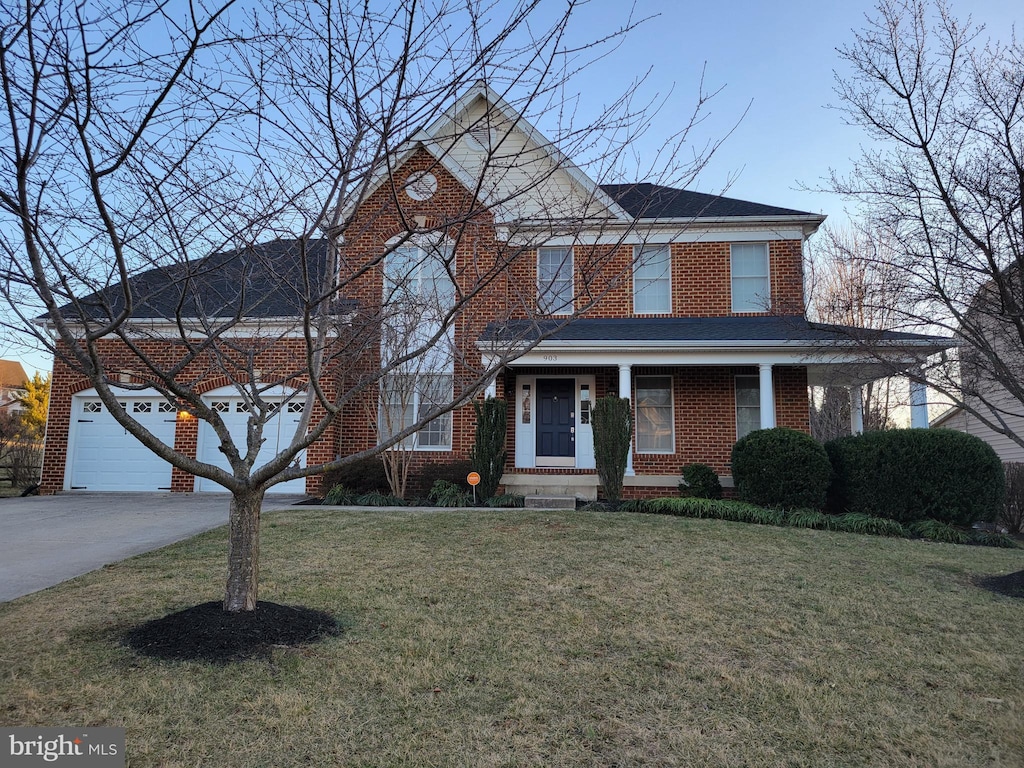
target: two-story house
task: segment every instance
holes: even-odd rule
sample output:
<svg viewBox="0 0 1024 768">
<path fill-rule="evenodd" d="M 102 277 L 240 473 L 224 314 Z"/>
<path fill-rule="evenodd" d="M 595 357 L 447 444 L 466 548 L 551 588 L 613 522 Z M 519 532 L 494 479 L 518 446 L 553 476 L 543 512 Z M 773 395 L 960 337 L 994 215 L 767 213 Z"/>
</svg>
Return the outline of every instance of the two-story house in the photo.
<svg viewBox="0 0 1024 768">
<path fill-rule="evenodd" d="M 309 464 L 359 452 L 486 382 L 486 393 L 504 396 L 509 404 L 507 490 L 522 493 L 562 493 L 594 498 L 598 490 L 590 415 L 594 400 L 612 393 L 633 401 L 635 428 L 626 481 L 626 495 L 653 495 L 675 487 L 683 464 L 704 461 L 728 481 L 730 450 L 737 439 L 751 430 L 779 425 L 809 432 L 808 386 L 820 382 L 856 385 L 886 373 L 861 356 L 850 329 L 810 323 L 805 318 L 803 268 L 804 245 L 825 219 L 821 215 L 645 183 L 598 185 L 553 147 L 536 129 L 484 85 L 479 85 L 395 153 L 347 216 L 336 264 L 355 338 L 372 338 L 357 365 L 335 372 L 334 391 L 359 372 L 390 371 L 306 451 Z M 140 449 L 108 416 L 85 380 L 56 360 L 43 490 L 214 490 L 213 483 L 193 478 Z M 137 389 L 126 395 L 127 408 L 152 421 L 166 443 L 186 455 L 217 463 L 216 441 L 205 424 L 180 418 L 173 403 Z M 465 459 L 473 440 L 473 408 L 463 405 L 423 426 L 401 443 L 416 465 Z M 226 270 L 288 272 L 300 249 L 286 240 L 210 258 Z M 878 346 L 910 368 L 949 344 L 945 339 L 898 332 L 873 332 Z M 244 434 L 245 414 L 222 376 L 205 379 L 194 368 L 180 373 L 198 381 L 212 404 Z M 255 280 L 274 300 L 250 299 L 246 311 L 254 321 L 279 321 L 289 305 L 272 279 Z M 176 303 L 151 284 L 135 316 L 171 324 Z M 286 362 L 288 342 L 263 352 L 261 367 Z M 140 463 L 139 472 L 105 468 L 104 456 Z M 278 414 L 274 429 L 287 432 L 288 410 L 302 411 L 299 397 Z M 299 491 L 301 479 L 273 489 Z M 216 269 L 204 269 L 205 281 L 218 281 Z M 318 491 L 319 477 L 310 477 L 305 487 Z M 159 282 L 161 272 L 133 278 Z"/>
</svg>

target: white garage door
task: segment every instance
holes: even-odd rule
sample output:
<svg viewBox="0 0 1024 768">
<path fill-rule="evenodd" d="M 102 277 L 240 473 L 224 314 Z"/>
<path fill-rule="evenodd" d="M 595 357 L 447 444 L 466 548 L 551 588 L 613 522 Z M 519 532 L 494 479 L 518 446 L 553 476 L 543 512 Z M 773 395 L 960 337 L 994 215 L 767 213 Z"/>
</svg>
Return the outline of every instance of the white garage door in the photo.
<svg viewBox="0 0 1024 768">
<path fill-rule="evenodd" d="M 113 419 L 105 405 L 96 397 L 74 397 L 72 422 L 68 489 L 74 490 L 105 491 L 148 491 L 169 490 L 171 483 L 171 465 L 152 452 Z M 175 433 L 176 407 L 160 397 L 118 398 L 130 415 L 168 446 L 173 447 Z"/>
<path fill-rule="evenodd" d="M 304 405 L 303 401 L 292 401 L 284 404 L 283 408 L 266 423 L 263 433 L 264 441 L 253 468 L 258 468 L 276 455 L 280 449 L 289 443 L 299 422 Z M 242 398 L 235 396 L 213 396 L 205 398 L 209 406 L 220 414 L 237 448 L 244 453 L 247 437 L 247 426 L 249 414 Z M 219 438 L 207 422 L 202 421 L 199 427 L 199 439 L 196 458 L 231 472 L 227 459 L 219 449 Z M 268 489 L 268 493 L 305 494 L 305 478 L 277 484 Z M 197 478 L 196 491 L 225 491 L 225 487 L 205 478 Z M 300 466 L 304 466 L 305 453 L 299 455 Z"/>
</svg>

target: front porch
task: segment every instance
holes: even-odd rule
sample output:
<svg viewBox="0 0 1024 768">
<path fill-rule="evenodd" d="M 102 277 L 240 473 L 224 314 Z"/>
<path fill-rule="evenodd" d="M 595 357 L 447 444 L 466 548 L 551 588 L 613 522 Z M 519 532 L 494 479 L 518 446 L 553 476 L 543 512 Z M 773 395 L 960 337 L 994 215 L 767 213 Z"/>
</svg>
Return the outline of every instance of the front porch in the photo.
<svg viewBox="0 0 1024 768">
<path fill-rule="evenodd" d="M 479 343 L 485 364 L 510 359 L 488 392 L 504 396 L 510 405 L 508 431 L 509 455 L 503 483 L 511 493 L 556 493 L 594 499 L 598 486 L 590 415 L 594 401 L 609 394 L 627 398 L 633 402 L 634 434 L 628 457 L 624 493 L 628 496 L 671 492 L 678 484 L 682 466 L 697 462 L 707 464 L 731 487 L 731 451 L 735 441 L 752 430 L 781 426 L 809 433 L 809 384 L 849 385 L 853 401 L 852 431 L 862 431 L 858 396 L 860 384 L 891 373 L 891 369 L 869 359 L 838 328 L 809 323 L 802 317 L 576 319 L 557 327 L 536 343 L 527 337 L 538 329 L 519 330 L 513 323 L 490 328 Z M 892 354 L 906 370 L 918 371 L 925 358 L 949 345 L 945 339 L 887 332 Z M 912 388 L 913 426 L 927 426 L 925 388 L 919 381 Z M 528 343 L 524 352 L 514 353 L 524 337 Z"/>
</svg>

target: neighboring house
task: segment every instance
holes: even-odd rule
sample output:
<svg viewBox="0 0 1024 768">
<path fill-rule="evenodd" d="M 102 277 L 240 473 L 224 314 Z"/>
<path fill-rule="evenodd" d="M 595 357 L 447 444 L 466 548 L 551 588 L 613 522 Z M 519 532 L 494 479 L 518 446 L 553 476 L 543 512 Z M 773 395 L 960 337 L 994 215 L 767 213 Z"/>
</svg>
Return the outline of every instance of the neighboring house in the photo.
<svg viewBox="0 0 1024 768">
<path fill-rule="evenodd" d="M 625 485 L 625 495 L 658 495 L 676 487 L 683 464 L 705 462 L 729 482 L 731 447 L 746 432 L 778 425 L 809 432 L 808 385 L 819 383 L 857 385 L 886 373 L 858 356 L 850 329 L 811 323 L 804 318 L 803 245 L 825 219 L 822 215 L 644 183 L 599 185 L 551 148 L 539 133 L 485 86 L 477 86 L 440 119 L 397 151 L 390 173 L 380 175 L 347 225 L 338 268 L 356 277 L 347 287 L 343 305 L 353 312 L 378 312 L 383 316 L 379 350 L 366 355 L 365 366 L 399 357 L 405 344 L 441 331 L 431 353 L 382 382 L 379 402 L 348 409 L 339 422 L 307 451 L 309 462 L 355 453 L 375 446 L 379 434 L 396 433 L 438 403 L 449 402 L 476 370 L 497 369 L 487 391 L 509 401 L 508 460 L 503 484 L 509 492 L 597 495 L 591 414 L 593 402 L 611 393 L 633 400 L 636 425 Z M 215 490 L 145 451 L 111 419 L 87 383 L 56 360 L 42 490 Z M 251 297 L 245 314 L 256 324 L 286 317 L 296 290 L 288 281 L 298 244 L 276 241 L 195 262 L 212 295 L 229 294 L 246 273 Z M 155 392 L 126 392 L 125 405 L 179 451 L 217 463 L 216 441 L 207 425 L 185 417 Z M 466 459 L 473 440 L 474 412 L 468 405 L 434 420 L 403 443 L 417 466 Z M 136 318 L 150 320 L 147 348 L 174 357 L 174 347 L 157 333 L 173 305 L 164 294 L 178 279 L 156 269 L 138 277 Z M 905 333 L 867 331 L 909 368 L 951 344 L 947 339 Z M 500 279 L 492 279 L 450 330 L 440 324 L 447 304 L 485 264 L 492 265 L 509 255 Z M 196 366 L 180 375 L 200 381 L 209 403 L 244 433 L 245 414 L 226 380 L 204 375 Z M 438 233 L 437 222 L 455 221 L 473 194 L 486 200 L 485 212 L 463 222 L 457 247 Z M 511 159 L 500 179 L 483 172 L 483 157 L 500 145 Z M 280 343 L 257 354 L 257 366 L 277 355 L 302 354 L 301 344 Z M 588 225 L 570 230 L 555 225 L 568 210 L 586 210 Z M 112 341 L 106 354 L 131 368 L 124 346 Z M 214 301 L 192 309 L 195 316 L 218 317 Z M 532 192 L 521 198 L 510 193 L 515 184 L 530 182 Z M 302 480 L 274 487 L 275 491 L 302 490 Z M 288 429 L 286 411 L 270 431 Z M 491 129 L 459 131 L 452 126 L 489 125 Z M 422 237 L 408 232 L 411 223 L 431 233 Z M 311 477 L 305 488 L 318 491 L 319 478 Z M 391 248 L 382 268 L 372 265 Z"/>
<path fill-rule="evenodd" d="M 930 426 L 934 428 L 948 428 L 974 435 L 982 439 L 994 449 L 1003 462 L 1024 462 L 1024 448 L 1011 438 L 992 429 L 983 423 L 975 416 L 957 406 L 952 406 L 931 421 Z M 1008 412 L 1004 417 L 1009 428 L 1019 435 L 1024 435 L 1024 410 L 1019 402 L 1014 400 L 1005 390 L 998 392 L 993 384 L 993 392 L 989 396 L 999 398 L 994 402 L 999 402 Z"/>
<path fill-rule="evenodd" d="M 1001 298 L 993 282 L 989 282 L 978 291 L 961 319 L 960 378 L 960 402 L 968 408 L 952 406 L 931 421 L 931 426 L 955 429 L 979 437 L 991 446 L 1004 462 L 1024 462 L 1024 448 L 1006 432 L 1024 437 L 1024 340 L 1012 318 L 1018 309 L 1009 308 Z M 1018 302 L 1023 294 L 1019 273 L 1014 267 L 1001 274 L 1000 278 Z M 995 429 L 970 410 L 980 413 L 1001 430 Z M 1012 392 L 1007 384 L 1015 388 Z"/>
<path fill-rule="evenodd" d="M 20 362 L 8 360 L 0 360 L 0 411 L 13 413 L 24 409 L 19 399 L 26 394 L 25 385 L 28 378 Z"/>
</svg>

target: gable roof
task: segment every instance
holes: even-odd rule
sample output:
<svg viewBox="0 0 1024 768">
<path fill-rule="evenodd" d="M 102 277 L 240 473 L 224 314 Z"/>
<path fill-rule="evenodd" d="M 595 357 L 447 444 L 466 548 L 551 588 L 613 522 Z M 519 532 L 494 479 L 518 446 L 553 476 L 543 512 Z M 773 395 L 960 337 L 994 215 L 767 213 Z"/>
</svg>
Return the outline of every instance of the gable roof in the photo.
<svg viewBox="0 0 1024 768">
<path fill-rule="evenodd" d="M 177 318 L 200 318 L 225 319 L 237 316 L 253 319 L 279 318 L 302 316 L 312 295 L 316 295 L 323 280 L 329 259 L 325 240 L 278 239 L 146 271 L 129 278 L 128 283 L 134 302 L 132 319 L 167 320 Z M 125 294 L 119 283 L 81 299 L 81 307 L 89 318 L 102 321 L 120 313 L 125 306 Z M 80 316 L 78 307 L 69 303 L 60 309 L 65 318 L 74 320 Z M 303 249 L 306 255 L 307 277 L 303 275 Z"/>
<path fill-rule="evenodd" d="M 717 218 L 750 217 L 765 218 L 819 217 L 816 214 L 737 199 L 679 189 L 648 183 L 605 184 L 600 187 L 633 217 L 638 219 Z"/>
<path fill-rule="evenodd" d="M 0 360 L 0 387 L 13 388 L 23 388 L 28 379 L 25 370 L 20 362 L 9 360 Z"/>
<path fill-rule="evenodd" d="M 479 81 L 428 126 L 416 132 L 394 152 L 393 162 L 383 165 L 375 171 L 361 198 L 365 200 L 393 177 L 393 171 L 401 166 L 419 149 L 426 151 L 468 190 L 478 186 L 474 170 L 459 160 L 454 150 L 460 131 L 450 129 L 480 101 L 484 101 L 488 112 L 493 112 L 515 131 L 523 135 L 529 144 L 541 152 L 570 180 L 570 184 L 582 192 L 582 199 L 593 201 L 608 215 L 623 222 L 638 220 L 787 220 L 804 225 L 808 235 L 826 220 L 824 215 L 644 182 L 617 184 L 597 184 L 580 168 L 485 82 Z M 481 202 L 495 213 L 499 221 L 508 220 L 502 213 L 513 208 L 508 201 L 492 203 L 485 196 Z M 346 213 L 351 214 L 358 202 L 353 200 Z"/>
<path fill-rule="evenodd" d="M 593 200 L 616 218 L 630 218 L 624 209 L 521 114 L 482 80 L 478 82 L 428 125 L 416 132 L 394 152 L 394 162 L 381 165 L 373 174 L 362 195 L 362 200 L 366 199 L 392 178 L 394 169 L 400 168 L 417 150 L 422 149 L 428 153 L 468 190 L 478 187 L 474 173 L 457 159 L 452 151 L 457 134 L 448 129 L 477 102 L 482 100 L 486 103 L 488 112 L 494 112 L 531 144 L 548 157 L 554 166 L 564 173 L 583 193 L 584 197 Z M 501 203 L 492 203 L 484 199 L 482 203 L 497 210 L 506 207 Z M 351 213 L 359 201 L 354 201 L 346 213 Z"/>
</svg>

